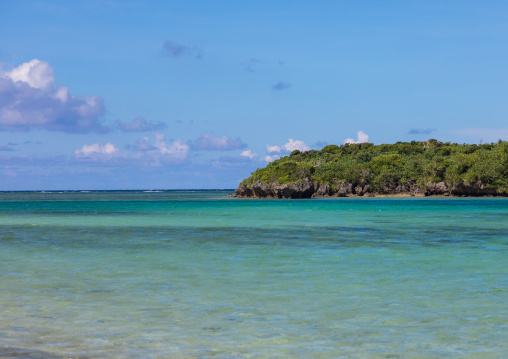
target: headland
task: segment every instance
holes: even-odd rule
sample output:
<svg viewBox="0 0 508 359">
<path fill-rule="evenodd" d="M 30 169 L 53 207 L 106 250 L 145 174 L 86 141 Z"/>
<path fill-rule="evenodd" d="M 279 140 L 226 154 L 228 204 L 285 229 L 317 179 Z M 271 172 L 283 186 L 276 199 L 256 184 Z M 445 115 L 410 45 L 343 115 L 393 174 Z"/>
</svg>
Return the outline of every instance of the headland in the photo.
<svg viewBox="0 0 508 359">
<path fill-rule="evenodd" d="M 303 152 L 296 150 L 289 155 L 278 159 L 257 170 L 248 178 L 242 181 L 235 192 L 235 196 L 241 198 L 278 198 L 283 199 L 329 197 L 381 197 L 468 196 L 476 197 L 489 196 L 508 196 L 508 142 L 500 141 L 484 145 L 444 143 L 432 139 L 427 141 L 398 142 L 394 144 L 373 145 L 372 143 L 346 144 L 341 146 L 329 145 L 319 151 L 313 150 Z"/>
</svg>

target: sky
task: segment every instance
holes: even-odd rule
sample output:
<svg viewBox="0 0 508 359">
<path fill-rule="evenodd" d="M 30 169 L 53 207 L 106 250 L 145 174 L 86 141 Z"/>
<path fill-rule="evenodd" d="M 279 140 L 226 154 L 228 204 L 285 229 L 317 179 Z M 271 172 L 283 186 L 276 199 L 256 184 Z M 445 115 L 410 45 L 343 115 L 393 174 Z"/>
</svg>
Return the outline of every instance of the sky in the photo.
<svg viewBox="0 0 508 359">
<path fill-rule="evenodd" d="M 327 145 L 354 142 L 391 143 L 434 138 L 444 142 L 485 143 L 508 139 L 508 3 L 501 1 L 440 0 L 288 1 L 121 1 L 117 0 L 61 1 L 0 0 L 0 190 L 232 189 L 257 169 L 295 150 L 320 149 Z"/>
</svg>

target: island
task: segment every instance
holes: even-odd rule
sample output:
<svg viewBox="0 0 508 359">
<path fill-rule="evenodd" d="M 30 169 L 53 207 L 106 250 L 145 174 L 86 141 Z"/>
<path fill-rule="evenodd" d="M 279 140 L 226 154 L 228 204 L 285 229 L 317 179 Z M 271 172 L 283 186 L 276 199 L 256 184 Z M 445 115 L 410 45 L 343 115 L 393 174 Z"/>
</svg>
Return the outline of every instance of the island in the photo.
<svg viewBox="0 0 508 359">
<path fill-rule="evenodd" d="M 482 144 L 458 144 L 430 139 L 426 141 L 398 142 L 394 144 L 351 143 L 339 146 L 329 145 L 320 150 L 294 151 L 289 155 L 271 162 L 264 168 L 258 169 L 239 184 L 234 196 L 240 198 L 277 198 L 284 199 L 325 197 L 426 196 L 508 196 L 508 142 L 500 140 L 496 143 Z"/>
</svg>

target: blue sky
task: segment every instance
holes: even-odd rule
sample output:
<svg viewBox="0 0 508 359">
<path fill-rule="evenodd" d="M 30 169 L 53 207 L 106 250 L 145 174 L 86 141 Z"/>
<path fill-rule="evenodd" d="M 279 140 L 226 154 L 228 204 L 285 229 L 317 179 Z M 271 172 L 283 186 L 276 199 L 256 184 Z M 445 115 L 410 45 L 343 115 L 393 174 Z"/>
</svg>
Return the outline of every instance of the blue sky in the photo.
<svg viewBox="0 0 508 359">
<path fill-rule="evenodd" d="M 433 138 L 443 141 L 474 143 L 508 140 L 508 3 L 501 1 L 309 1 L 120 1 L 112 0 L 68 1 L 0 1 L 0 190 L 237 188 L 238 183 L 256 169 L 294 149 L 319 149 L 328 144 L 341 144 L 347 141 L 368 141 L 377 144 Z"/>
</svg>

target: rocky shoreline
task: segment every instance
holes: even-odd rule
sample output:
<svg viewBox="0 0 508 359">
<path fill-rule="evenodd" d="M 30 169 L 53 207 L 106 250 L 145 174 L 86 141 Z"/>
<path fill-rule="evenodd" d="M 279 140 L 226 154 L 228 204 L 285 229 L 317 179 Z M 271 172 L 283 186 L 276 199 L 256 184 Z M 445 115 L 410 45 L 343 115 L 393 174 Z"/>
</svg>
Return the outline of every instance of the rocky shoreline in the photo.
<svg viewBox="0 0 508 359">
<path fill-rule="evenodd" d="M 331 185 L 314 182 L 307 178 L 299 182 L 281 185 L 277 183 L 272 184 L 268 184 L 258 181 L 251 185 L 241 185 L 237 188 L 233 197 L 242 198 L 294 199 L 333 197 L 414 197 L 437 196 L 476 197 L 495 196 L 508 197 L 508 189 L 505 188 L 501 190 L 485 185 L 480 182 L 471 184 L 455 184 L 444 182 L 440 182 L 434 183 L 430 181 L 424 185 L 420 185 L 413 183 L 385 183 L 381 191 L 372 191 L 370 186 L 365 181 L 355 184 L 348 182 L 342 182 Z"/>
</svg>

